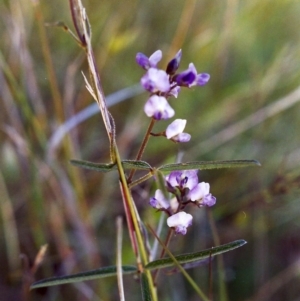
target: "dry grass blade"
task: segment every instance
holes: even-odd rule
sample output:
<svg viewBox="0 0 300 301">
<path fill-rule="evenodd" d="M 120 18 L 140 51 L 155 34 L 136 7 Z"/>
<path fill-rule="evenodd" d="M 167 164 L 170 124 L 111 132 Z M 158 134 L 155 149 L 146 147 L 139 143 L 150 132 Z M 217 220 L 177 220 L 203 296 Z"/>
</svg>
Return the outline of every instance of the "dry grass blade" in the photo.
<svg viewBox="0 0 300 301">
<path fill-rule="evenodd" d="M 125 301 L 124 287 L 123 283 L 122 266 L 122 238 L 123 240 L 122 234 L 123 230 L 122 221 L 122 217 L 117 217 L 116 223 L 117 233 L 117 273 L 118 285 L 120 301 Z"/>
<path fill-rule="evenodd" d="M 99 106 L 106 129 L 109 139 L 113 141 L 113 131 L 109 114 L 107 107 L 105 97 L 102 88 L 99 73 L 97 69 L 93 51 L 92 49 L 91 40 L 92 37 L 90 24 L 84 8 L 80 0 L 71 1 L 71 8 L 72 12 L 76 10 L 75 26 L 81 40 L 83 41 L 86 52 L 92 83 L 91 86 L 86 80 L 86 83 L 88 90 L 95 99 Z M 82 27 L 82 35 L 79 29 L 78 24 Z M 75 6 L 72 5 L 76 2 Z"/>
</svg>

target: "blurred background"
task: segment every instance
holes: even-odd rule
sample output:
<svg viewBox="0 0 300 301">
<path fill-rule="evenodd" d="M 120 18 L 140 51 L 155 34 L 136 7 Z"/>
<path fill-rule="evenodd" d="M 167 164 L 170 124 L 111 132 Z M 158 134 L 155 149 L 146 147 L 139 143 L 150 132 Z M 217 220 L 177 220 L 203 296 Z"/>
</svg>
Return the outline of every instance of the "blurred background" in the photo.
<svg viewBox="0 0 300 301">
<path fill-rule="evenodd" d="M 92 25 L 94 51 L 106 96 L 130 86 L 129 97 L 126 90 L 117 95 L 118 104 L 111 105 L 110 110 L 116 122 L 118 143 L 123 159 L 133 159 L 149 122 L 143 112 L 143 107 L 148 95 L 136 86 L 144 72 L 135 62 L 136 52 L 142 52 L 149 55 L 160 48 L 165 56 L 159 66 L 164 69 L 167 63 L 180 48 L 183 52 L 180 70 L 185 70 L 192 61 L 200 72 L 207 72 L 212 76 L 207 86 L 183 90 L 178 98 L 171 101 L 177 118 L 187 119 L 186 131 L 192 135 L 191 141 L 183 145 L 177 145 L 160 137 L 151 139 L 143 158 L 154 166 L 176 161 L 179 153 L 182 161 L 209 160 L 257 159 L 263 166 L 255 168 L 205 171 L 199 173 L 200 181 L 210 182 L 212 194 L 217 197 L 217 205 L 208 210 L 203 209 L 193 212 L 194 222 L 187 235 L 173 238 L 170 247 L 174 254 L 197 251 L 215 245 L 212 229 L 216 227 L 220 244 L 244 238 L 249 244 L 224 255 L 224 274 L 229 300 L 258 301 L 300 300 L 299 274 L 300 266 L 300 205 L 299 201 L 300 171 L 300 116 L 300 2 L 296 0 L 223 0 L 163 0 L 159 1 L 115 0 L 87 0 L 83 1 Z M 60 27 L 51 26 L 60 20 L 73 30 L 68 1 L 0 0 L 1 23 L 0 58 L 0 247 L 0 290 L 2 300 L 118 300 L 115 278 L 41 289 L 28 293 L 28 287 L 32 282 L 43 278 L 79 272 L 115 264 L 116 236 L 115 218 L 123 213 L 117 173 L 102 174 L 77 168 L 68 163 L 70 159 L 80 159 L 98 162 L 109 162 L 109 145 L 102 121 L 85 86 L 81 72 L 88 73 L 84 53 L 72 37 Z M 168 275 L 162 271 L 158 282 L 160 300 L 199 300 L 194 292 L 179 273 Z M 149 180 L 132 192 L 144 221 L 156 228 L 159 216 L 148 204 L 149 195 L 155 192 L 155 181 Z M 213 280 L 209 281 L 209 266 L 205 265 L 187 270 L 205 292 L 213 285 L 214 300 L 219 300 L 217 263 L 213 261 L 212 270 Z M 132 300 L 141 300 L 139 284 L 130 276 L 125 276 L 126 297 Z M 127 229 L 124 225 L 123 264 L 135 264 L 128 238 Z M 92 113 L 82 123 L 73 119 L 88 107 Z M 169 122 L 161 122 L 156 125 L 155 131 L 164 130 Z M 44 254 L 43 245 L 49 246 Z"/>
</svg>

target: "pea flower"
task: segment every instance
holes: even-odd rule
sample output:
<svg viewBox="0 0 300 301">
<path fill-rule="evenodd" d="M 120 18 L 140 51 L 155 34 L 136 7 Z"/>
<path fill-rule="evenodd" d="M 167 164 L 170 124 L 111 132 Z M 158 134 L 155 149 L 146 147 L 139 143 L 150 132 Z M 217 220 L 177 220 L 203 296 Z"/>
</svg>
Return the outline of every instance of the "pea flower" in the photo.
<svg viewBox="0 0 300 301">
<path fill-rule="evenodd" d="M 197 71 L 193 63 L 190 63 L 188 69 L 174 76 L 173 80 L 180 86 L 182 86 L 191 87 L 196 85 L 201 86 L 205 85 L 209 80 L 210 79 L 210 75 L 206 73 L 203 73 L 197 74 Z"/>
<path fill-rule="evenodd" d="M 170 106 L 165 97 L 154 95 L 149 98 L 144 107 L 144 111 L 145 113 L 148 117 L 152 117 L 156 120 L 167 119 L 171 118 L 174 116 L 175 112 L 171 106 Z"/>
<path fill-rule="evenodd" d="M 175 228 L 175 232 L 178 233 L 185 235 L 187 231 L 187 226 L 188 228 L 191 224 L 192 226 L 192 219 L 193 219 L 192 215 L 188 214 L 185 212 L 181 211 L 171 216 L 167 219 L 167 225 L 172 228 Z"/>
<path fill-rule="evenodd" d="M 158 62 L 161 60 L 162 56 L 162 52 L 161 50 L 157 50 L 148 58 L 147 56 L 142 53 L 137 53 L 136 57 L 136 61 L 143 69 L 147 70 L 152 67 L 152 68 L 156 68 Z"/>
<path fill-rule="evenodd" d="M 190 140 L 191 136 L 191 135 L 187 133 L 183 133 L 186 123 L 186 120 L 182 119 L 176 119 L 168 126 L 165 132 L 167 139 L 169 139 L 175 142 L 187 142 Z"/>
<path fill-rule="evenodd" d="M 190 200 L 197 203 L 199 207 L 205 206 L 209 206 L 210 207 L 216 204 L 216 199 L 210 192 L 209 194 L 210 188 L 210 187 L 209 183 L 202 182 L 198 184 L 192 189 L 191 189 L 187 196 Z"/>
<path fill-rule="evenodd" d="M 146 74 L 142 77 L 140 82 L 144 89 L 152 93 L 163 92 L 168 92 L 170 89 L 169 77 L 165 71 L 154 68 L 149 68 Z"/>
<path fill-rule="evenodd" d="M 165 179 L 166 179 L 167 186 L 171 191 L 175 188 L 177 187 L 182 190 L 186 188 L 190 190 L 197 186 L 198 182 L 197 170 L 188 170 L 186 171 L 174 171 L 167 175 Z"/>
<path fill-rule="evenodd" d="M 170 205 L 168 201 L 164 196 L 163 192 L 159 189 L 157 189 L 155 193 L 155 197 L 151 197 L 150 200 L 149 204 L 154 208 L 159 209 L 167 209 L 171 206 Z"/>
</svg>

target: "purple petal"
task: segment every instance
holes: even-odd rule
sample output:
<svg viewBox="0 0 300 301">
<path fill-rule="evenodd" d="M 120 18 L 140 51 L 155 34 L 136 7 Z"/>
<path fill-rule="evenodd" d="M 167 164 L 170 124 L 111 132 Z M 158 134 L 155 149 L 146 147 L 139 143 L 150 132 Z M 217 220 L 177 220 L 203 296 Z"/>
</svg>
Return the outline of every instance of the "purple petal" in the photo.
<svg viewBox="0 0 300 301">
<path fill-rule="evenodd" d="M 190 189 L 190 190 L 194 188 L 198 183 L 198 171 L 196 170 L 187 170 L 189 171 L 185 171 L 185 174 L 188 178 L 188 182 L 186 183 L 186 187 Z"/>
<path fill-rule="evenodd" d="M 185 171 L 176 171 L 172 172 L 166 177 L 166 181 L 168 182 L 171 187 L 179 187 L 182 189 L 187 188 L 191 189 L 190 190 L 196 186 L 197 186 L 198 182 L 197 170 L 189 170 Z"/>
<path fill-rule="evenodd" d="M 153 208 L 157 208 L 158 204 L 158 200 L 154 197 L 151 197 L 149 203 Z"/>
<path fill-rule="evenodd" d="M 155 195 L 155 197 L 150 198 L 150 202 L 149 202 L 151 206 L 157 209 L 161 209 L 162 208 L 166 209 L 170 207 L 170 205 L 168 201 L 164 196 L 163 192 L 159 189 L 157 189 Z"/>
<path fill-rule="evenodd" d="M 206 206 L 210 207 L 215 205 L 216 203 L 216 197 L 212 196 L 212 194 L 207 194 L 207 196 L 206 194 L 201 202 L 199 202 L 199 206 L 201 207 L 202 206 Z"/>
<path fill-rule="evenodd" d="M 177 180 L 179 176 L 179 179 L 182 173 L 181 171 L 174 171 L 172 172 L 168 175 L 166 176 L 166 180 L 171 187 L 175 187 L 179 186 L 179 184 Z"/>
<path fill-rule="evenodd" d="M 180 62 L 182 54 L 182 52 L 183 51 L 179 50 L 173 59 L 168 63 L 167 68 L 166 70 L 167 74 L 171 75 L 175 74 L 175 73 L 179 67 Z"/>
<path fill-rule="evenodd" d="M 196 81 L 196 85 L 200 86 L 204 86 L 209 80 L 210 79 L 210 75 L 206 73 L 201 73 L 197 75 Z"/>
<path fill-rule="evenodd" d="M 192 71 L 189 69 L 186 70 L 181 73 L 180 73 L 174 77 L 174 79 L 179 86 L 183 86 L 190 87 L 194 82 L 196 80 L 197 74 Z"/>
<path fill-rule="evenodd" d="M 136 61 L 143 69 L 147 70 L 152 67 L 155 68 L 156 68 L 157 64 L 161 59 L 162 58 L 162 54 L 161 50 L 157 50 L 148 58 L 147 56 L 142 53 L 137 53 L 136 57 Z"/>
<path fill-rule="evenodd" d="M 136 61 L 143 69 L 148 70 L 150 67 L 150 65 L 148 57 L 142 53 L 137 53 L 136 57 Z"/>
<path fill-rule="evenodd" d="M 182 143 L 189 142 L 191 138 L 191 135 L 187 133 L 181 133 L 177 135 L 173 137 L 172 136 L 172 141 L 179 142 L 177 143 Z"/>
</svg>

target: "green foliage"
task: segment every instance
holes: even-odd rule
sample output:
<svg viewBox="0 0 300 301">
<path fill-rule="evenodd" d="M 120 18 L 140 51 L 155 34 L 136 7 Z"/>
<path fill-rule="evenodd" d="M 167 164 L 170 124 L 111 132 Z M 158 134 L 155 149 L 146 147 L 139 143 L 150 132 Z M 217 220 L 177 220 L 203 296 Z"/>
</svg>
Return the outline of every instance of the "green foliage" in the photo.
<svg viewBox="0 0 300 301">
<path fill-rule="evenodd" d="M 178 263 L 183 264 L 195 262 L 215 256 L 233 250 L 242 246 L 248 243 L 244 240 L 238 240 L 233 242 L 205 250 L 198 252 L 174 256 L 178 262 Z M 153 261 L 146 265 L 145 269 L 153 269 L 169 267 L 174 265 L 174 261 L 170 258 L 164 258 Z"/>
<path fill-rule="evenodd" d="M 179 163 L 167 164 L 162 166 L 157 169 L 164 172 L 169 172 L 179 170 L 205 170 L 210 169 L 231 168 L 237 168 L 255 166 L 260 166 L 259 162 L 255 160 L 232 160 L 228 161 L 209 161 L 193 162 Z"/>
<path fill-rule="evenodd" d="M 242 158 L 257 158 L 265 168 L 229 169 L 202 171 L 200 177 L 211 184 L 212 191 L 217 197 L 217 205 L 212 211 L 221 242 L 233 237 L 246 237 L 249 245 L 240 252 L 230 252 L 223 258 L 233 278 L 228 278 L 230 300 L 259 300 L 258 292 L 271 301 L 294 300 L 300 295 L 294 254 L 299 253 L 299 153 L 299 92 L 293 93 L 299 85 L 300 71 L 299 1 L 294 0 L 196 1 L 173 0 L 149 1 L 86 0 L 85 4 L 93 30 L 93 44 L 104 90 L 106 95 L 137 83 L 142 72 L 134 63 L 134 57 L 138 50 L 150 55 L 155 49 L 163 49 L 165 62 L 181 47 L 184 54 L 180 69 L 185 69 L 192 60 L 199 71 L 211 73 L 211 81 L 208 86 L 185 93 L 171 104 L 181 117 L 188 120 L 186 129 L 192 136 L 191 143 L 178 147 L 179 153 L 184 155 L 182 161 L 238 160 Z M 71 273 L 74 265 L 82 270 L 92 270 L 112 256 L 115 236 L 114 217 L 123 212 L 119 192 L 111 182 L 117 179 L 116 173 L 88 173 L 67 163 L 72 158 L 83 158 L 96 162 L 107 162 L 109 145 L 99 115 L 80 124 L 66 135 L 62 142 L 55 144 L 51 139 L 62 124 L 93 102 L 80 72 L 88 73 L 81 49 L 67 33 L 57 27 L 47 26 L 43 35 L 40 30 L 44 23 L 61 21 L 73 30 L 67 1 L 19 1 L 7 0 L 0 2 L 2 37 L 0 41 L 0 106 L 1 128 L 0 138 L 1 220 L 0 254 L 1 262 L 0 281 L 3 294 L 10 293 L 13 300 L 68 300 L 86 298 L 78 286 L 58 287 L 54 290 L 31 291 L 31 296 L 20 294 L 30 286 L 32 278 L 40 279 L 52 276 L 59 269 Z M 145 93 L 110 108 L 115 121 L 122 158 L 133 158 L 146 124 L 137 112 L 142 110 L 146 97 Z M 171 242 L 177 253 L 193 252 L 196 244 L 204 249 L 214 244 L 211 240 L 206 216 L 203 211 L 195 220 L 197 231 L 190 232 L 187 237 L 188 243 L 180 239 Z M 160 166 L 161 162 L 175 162 L 177 147 L 159 138 L 151 139 L 145 155 L 151 166 Z M 184 282 L 174 277 L 164 276 L 160 294 L 165 301 L 170 292 L 190 300 L 197 298 Z M 95 286 L 88 284 L 96 300 L 119 300 L 115 295 L 116 279 L 104 279 Z M 152 184 L 149 180 L 133 192 L 140 197 L 137 205 L 148 222 L 154 225 L 157 218 L 144 195 L 144 189 Z M 207 284 L 207 266 L 193 270 L 197 283 Z M 134 282 L 125 286 L 132 301 L 141 299 Z M 123 256 L 124 262 L 133 262 L 131 245 L 125 241 Z M 46 241 L 49 245 L 48 253 L 34 261 L 39 249 Z M 117 167 L 109 164 L 98 167 L 107 171 Z"/>
<path fill-rule="evenodd" d="M 52 286 L 65 284 L 85 281 L 103 278 L 114 276 L 116 276 L 117 272 L 117 267 L 115 266 L 108 266 L 110 267 L 105 267 L 89 271 L 66 276 L 54 277 L 35 282 L 31 285 L 31 289 L 36 289 L 36 288 Z M 122 271 L 123 275 L 136 273 L 137 271 L 136 267 L 132 266 L 122 266 Z"/>
</svg>

